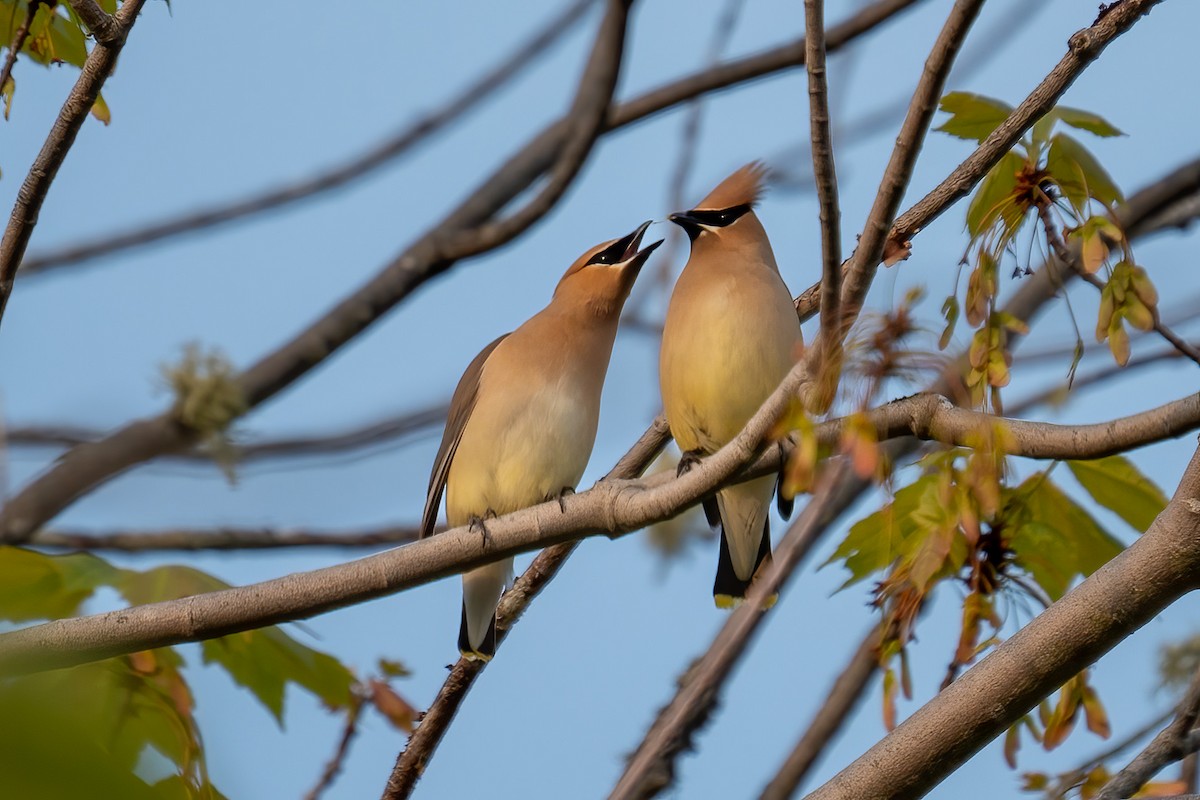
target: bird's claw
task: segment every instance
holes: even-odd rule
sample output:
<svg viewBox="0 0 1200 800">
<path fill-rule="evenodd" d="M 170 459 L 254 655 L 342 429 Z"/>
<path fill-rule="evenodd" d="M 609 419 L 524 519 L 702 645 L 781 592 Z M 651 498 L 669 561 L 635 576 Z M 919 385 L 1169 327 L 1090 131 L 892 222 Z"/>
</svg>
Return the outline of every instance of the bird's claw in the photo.
<svg viewBox="0 0 1200 800">
<path fill-rule="evenodd" d="M 699 463 L 704 453 L 698 449 L 686 451 L 682 454 L 677 466 L 677 477 L 681 476 Z"/>
</svg>

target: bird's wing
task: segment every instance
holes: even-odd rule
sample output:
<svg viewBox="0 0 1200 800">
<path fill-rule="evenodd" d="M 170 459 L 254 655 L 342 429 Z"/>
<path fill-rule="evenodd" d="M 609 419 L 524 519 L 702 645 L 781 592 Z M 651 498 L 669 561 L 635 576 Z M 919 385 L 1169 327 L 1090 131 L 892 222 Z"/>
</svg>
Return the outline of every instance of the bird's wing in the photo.
<svg viewBox="0 0 1200 800">
<path fill-rule="evenodd" d="M 419 536 L 424 538 L 432 534 L 454 456 L 464 430 L 475 404 L 483 366 L 493 351 L 509 334 L 504 334 L 485 347 L 470 363 L 459 382 L 453 395 L 443 436 L 431 473 Z"/>
</svg>

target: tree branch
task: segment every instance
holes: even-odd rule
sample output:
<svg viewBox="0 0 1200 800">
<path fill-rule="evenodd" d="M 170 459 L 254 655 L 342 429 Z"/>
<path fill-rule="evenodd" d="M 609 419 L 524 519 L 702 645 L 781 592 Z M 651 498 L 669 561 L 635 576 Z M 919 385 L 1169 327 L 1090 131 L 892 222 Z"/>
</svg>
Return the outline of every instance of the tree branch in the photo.
<svg viewBox="0 0 1200 800">
<path fill-rule="evenodd" d="M 763 790 L 759 800 L 789 800 L 811 769 L 857 707 L 871 680 L 878 670 L 879 648 L 882 632 L 877 625 L 866 635 L 829 691 L 823 704 L 776 774 Z"/>
<path fill-rule="evenodd" d="M 1090 664 L 1185 593 L 1196 588 L 1200 579 L 1200 450 L 1193 457 L 1172 500 L 1143 536 L 966 672 L 843 771 L 811 795 L 808 800 L 873 797 L 912 798 L 923 796 L 979 749 L 1030 710 L 1040 700 Z"/>
<path fill-rule="evenodd" d="M 34 546 L 86 550 L 110 550 L 128 552 L 157 552 L 165 550 L 195 551 L 206 550 L 242 550 L 308 547 L 367 547 L 404 544 L 416 541 L 419 537 L 418 525 L 397 525 L 357 530 L 310 530 L 283 528 L 253 528 L 219 527 L 208 529 L 175 529 L 135 532 L 130 531 L 88 532 L 58 529 L 39 532 L 29 543 Z"/>
<path fill-rule="evenodd" d="M 101 9 L 95 0 L 67 0 L 69 5 L 87 26 L 95 40 L 102 44 L 111 46 L 123 41 L 127 33 L 127 28 Z"/>
<path fill-rule="evenodd" d="M 152 222 L 134 229 L 34 255 L 21 264 L 20 277 L 25 278 L 60 267 L 81 263 L 117 252 L 144 246 L 273 211 L 347 185 L 386 165 L 458 120 L 529 66 L 583 17 L 594 0 L 574 0 L 565 9 L 503 60 L 442 107 L 423 116 L 362 154 L 300 181 L 259 191 L 251 195 Z"/>
<path fill-rule="evenodd" d="M 33 19 L 40 6 L 27 3 L 25 16 L 14 32 L 12 41 L 8 46 L 8 51 L 3 66 L 0 70 L 0 97 L 4 94 L 4 88 L 11 78 L 12 71 L 28 36 Z M 4 116 L 8 119 L 7 107 Z"/>
<path fill-rule="evenodd" d="M 233 458 L 238 467 L 253 462 L 275 459 L 335 455 L 374 447 L 423 433 L 444 424 L 449 405 L 441 403 L 434 406 L 385 418 L 375 422 L 337 432 L 269 438 L 249 436 L 232 444 Z M 6 447 L 68 447 L 100 441 L 105 434 L 98 429 L 60 425 L 28 425 L 8 428 L 6 440 Z M 201 447 L 165 455 L 164 460 L 213 463 L 213 454 Z"/>
<path fill-rule="evenodd" d="M 109 36 L 110 42 L 98 40 L 84 62 L 80 75 L 68 96 L 53 126 L 20 189 L 0 244 L 0 322 L 13 287 L 14 279 L 39 216 L 39 212 L 54 179 L 103 85 L 116 66 L 117 57 L 123 48 L 126 36 L 146 0 L 126 0 L 116 14 L 115 21 L 120 33 Z"/>
<path fill-rule="evenodd" d="M 884 240 L 898 242 L 910 240 L 955 202 L 965 196 L 1037 120 L 1052 108 L 1078 76 L 1115 39 L 1127 30 L 1161 0 L 1124 0 L 1090 27 L 1079 31 L 1070 38 L 1068 52 L 1032 93 L 951 174 L 914 206 L 896 218 Z M 796 298 L 797 312 L 806 320 L 819 306 L 819 284 L 815 284 Z M 856 253 L 864 249 L 861 242 Z M 851 265 L 847 261 L 844 271 Z"/>
<path fill-rule="evenodd" d="M 250 410 L 291 384 L 369 326 L 427 280 L 453 266 L 438 257 L 438 248 L 449 232 L 468 229 L 489 219 L 554 163 L 567 134 L 568 123 L 562 119 L 539 134 L 474 191 L 472 195 L 371 280 L 282 347 L 269 354 L 238 376 L 238 382 Z M 73 501 L 141 462 L 191 446 L 198 434 L 177 423 L 170 411 L 157 416 L 132 421 L 100 442 L 78 447 L 65 454 L 53 467 L 20 490 L 0 512 L 0 542 L 17 543 L 24 541 Z M 616 129 L 698 95 L 803 63 L 803 41 L 721 66 L 675 82 L 611 109 L 607 130 Z M 827 49 L 833 51 L 913 4 L 917 0 L 881 0 L 828 32 Z"/>
<path fill-rule="evenodd" d="M 1110 779 L 1097 796 L 1095 800 L 1124 800 L 1139 791 L 1145 783 L 1166 765 L 1180 760 L 1200 748 L 1200 731 L 1196 731 L 1197 719 L 1200 714 L 1200 670 L 1194 676 L 1172 722 L 1164 729 L 1135 757 L 1131 763 Z"/>
<path fill-rule="evenodd" d="M 824 12 L 823 0 L 805 0 L 806 67 L 808 83 L 811 149 L 816 190 L 818 198 L 822 248 L 821 319 L 822 341 L 832 348 L 824 354 L 827 363 L 840 339 L 839 307 L 841 291 L 841 237 L 837 179 L 830 127 L 825 51 Z"/>
</svg>

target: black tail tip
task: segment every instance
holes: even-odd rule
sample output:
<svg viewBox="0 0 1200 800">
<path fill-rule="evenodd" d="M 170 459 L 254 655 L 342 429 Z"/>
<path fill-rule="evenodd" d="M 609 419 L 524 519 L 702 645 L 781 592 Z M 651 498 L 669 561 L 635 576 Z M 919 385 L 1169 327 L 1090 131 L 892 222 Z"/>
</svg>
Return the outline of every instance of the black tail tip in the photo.
<svg viewBox="0 0 1200 800">
<path fill-rule="evenodd" d="M 495 655 L 497 642 L 496 619 L 494 614 L 483 640 L 478 647 L 472 647 L 469 640 L 465 604 L 463 608 L 458 639 L 458 648 L 462 657 L 469 661 L 489 662 Z"/>
<path fill-rule="evenodd" d="M 719 560 L 713 588 L 714 603 L 718 608 L 731 609 L 739 605 L 745 598 L 753 582 L 764 570 L 764 565 L 769 566 L 772 561 L 772 555 L 768 521 L 765 525 L 754 570 L 750 579 L 741 580 L 734 571 L 724 531 L 721 530 Z M 768 609 L 774 605 L 778 597 L 777 593 L 773 593 L 764 601 L 763 610 Z"/>
</svg>

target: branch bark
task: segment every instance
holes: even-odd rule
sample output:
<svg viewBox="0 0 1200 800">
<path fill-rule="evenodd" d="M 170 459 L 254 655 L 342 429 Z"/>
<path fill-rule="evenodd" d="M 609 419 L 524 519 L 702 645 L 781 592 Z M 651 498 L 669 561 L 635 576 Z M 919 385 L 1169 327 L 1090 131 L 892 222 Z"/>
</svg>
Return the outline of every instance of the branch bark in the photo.
<svg viewBox="0 0 1200 800">
<path fill-rule="evenodd" d="M 437 256 L 448 234 L 486 222 L 554 163 L 567 136 L 568 122 L 563 119 L 544 130 L 479 186 L 472 195 L 370 281 L 284 345 L 241 373 L 237 380 L 250 410 L 293 383 L 361 332 L 427 280 L 453 266 Z M 197 433 L 178 424 L 169 411 L 157 416 L 132 421 L 102 441 L 70 450 L 52 468 L 19 491 L 0 512 L 0 542 L 21 543 L 75 500 L 132 467 L 163 454 L 178 452 L 194 444 Z M 696 96 L 804 63 L 802 41 L 706 70 L 611 109 L 606 130 L 615 130 Z M 881 0 L 828 32 L 827 47 L 831 52 L 914 4 L 917 0 Z"/>
<path fill-rule="evenodd" d="M 170 550 L 188 551 L 268 549 L 307 547 L 333 547 L 356 548 L 404 544 L 416 541 L 419 537 L 418 525 L 396 525 L 360 530 L 311 530 L 280 528 L 252 528 L 220 527 L 208 529 L 174 529 L 151 531 L 88 532 L 60 529 L 39 532 L 30 543 L 35 546 L 93 551 L 106 550 L 136 553 Z"/>
<path fill-rule="evenodd" d="M 837 735 L 859 704 L 872 678 L 878 670 L 879 645 L 883 631 L 877 626 L 866 635 L 829 691 L 823 704 L 776 774 L 763 790 L 759 800 L 787 800 L 791 798 L 829 744 Z"/>
<path fill-rule="evenodd" d="M 1200 450 L 1191 461 L 1171 502 L 1141 538 L 992 652 L 820 789 L 808 796 L 810 800 L 871 797 L 914 798 L 923 796 L 979 749 L 1030 710 L 1037 702 L 1091 663 L 1184 594 L 1200 586 Z"/>
<path fill-rule="evenodd" d="M 25 16 L 14 32 L 12 41 L 8 45 L 8 49 L 3 66 L 0 70 L 0 97 L 4 94 L 3 89 L 11 78 L 12 71 L 28 36 L 33 19 L 39 7 L 32 4 L 27 4 Z M 4 117 L 8 120 L 8 110 L 6 105 Z"/>
<path fill-rule="evenodd" d="M 98 38 L 82 67 L 80 75 L 68 96 L 21 187 L 0 243 L 0 323 L 13 288 L 14 279 L 37 221 L 41 207 L 57 174 L 104 83 L 115 68 L 118 56 L 124 46 L 127 35 L 146 0 L 126 0 L 119 9 L 114 20 L 119 32 L 106 34 L 107 42 Z"/>
<path fill-rule="evenodd" d="M 252 195 L 163 219 L 119 233 L 33 255 L 22 263 L 19 273 L 22 279 L 57 268 L 81 263 L 118 252 L 138 248 L 277 210 L 349 184 L 388 164 L 455 122 L 518 75 L 579 21 L 595 0 L 574 0 L 571 4 L 502 61 L 442 107 L 420 118 L 364 153 L 300 181 L 260 191 Z"/>
<path fill-rule="evenodd" d="M 1168 764 L 1179 761 L 1200 748 L 1200 731 L 1196 730 L 1198 717 L 1200 713 L 1200 670 L 1193 677 L 1173 721 L 1154 738 L 1129 764 L 1110 779 L 1097 796 L 1095 800 L 1124 800 L 1139 791 L 1147 781 Z"/>
</svg>

